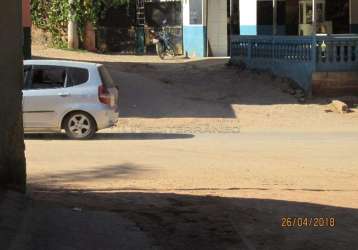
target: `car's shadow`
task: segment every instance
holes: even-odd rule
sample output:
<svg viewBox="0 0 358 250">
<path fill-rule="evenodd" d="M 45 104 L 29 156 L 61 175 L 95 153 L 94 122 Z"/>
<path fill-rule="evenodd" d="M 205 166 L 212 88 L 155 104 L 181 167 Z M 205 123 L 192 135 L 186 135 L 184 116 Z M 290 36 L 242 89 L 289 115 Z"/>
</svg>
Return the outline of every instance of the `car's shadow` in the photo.
<svg viewBox="0 0 358 250">
<path fill-rule="evenodd" d="M 97 133 L 93 138 L 87 141 L 106 140 L 163 140 L 184 139 L 189 139 L 194 138 L 194 134 L 189 134 L 167 133 Z M 25 134 L 24 137 L 25 140 L 71 140 L 65 134 L 51 133 L 43 133 L 41 134 Z"/>
</svg>

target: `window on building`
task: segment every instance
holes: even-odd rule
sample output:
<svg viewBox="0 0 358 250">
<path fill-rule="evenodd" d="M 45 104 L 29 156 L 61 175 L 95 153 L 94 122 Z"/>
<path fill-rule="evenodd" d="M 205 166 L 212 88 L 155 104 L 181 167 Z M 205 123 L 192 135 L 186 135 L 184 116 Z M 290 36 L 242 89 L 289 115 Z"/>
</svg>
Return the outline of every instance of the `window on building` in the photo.
<svg viewBox="0 0 358 250">
<path fill-rule="evenodd" d="M 203 8 L 202 4 L 202 0 L 189 0 L 190 18 L 190 24 L 194 25 L 198 25 L 203 24 L 203 19 L 202 15 L 203 13 L 202 8 Z"/>
</svg>

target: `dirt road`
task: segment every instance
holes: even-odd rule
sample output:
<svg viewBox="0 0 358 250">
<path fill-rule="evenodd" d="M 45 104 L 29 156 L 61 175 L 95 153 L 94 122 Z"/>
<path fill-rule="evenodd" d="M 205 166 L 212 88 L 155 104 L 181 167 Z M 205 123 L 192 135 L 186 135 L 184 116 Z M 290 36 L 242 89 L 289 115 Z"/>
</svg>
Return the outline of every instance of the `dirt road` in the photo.
<svg viewBox="0 0 358 250">
<path fill-rule="evenodd" d="M 353 249 L 357 246 L 358 204 L 358 115 L 357 110 L 343 115 L 333 111 L 327 98 L 311 98 L 304 104 L 299 104 L 296 98 L 282 91 L 287 83 L 266 73 L 243 71 L 225 66 L 226 59 L 191 60 L 179 59 L 163 62 L 154 57 L 139 57 L 108 55 L 34 48 L 36 57 L 84 60 L 105 63 L 120 88 L 120 120 L 118 127 L 104 131 L 91 141 L 70 141 L 59 135 L 26 135 L 29 188 L 35 200 L 56 202 L 65 206 L 78 206 L 93 210 L 104 210 L 117 213 L 132 221 L 164 249 Z M 282 227 L 282 220 L 288 217 L 334 219 L 337 224 L 333 227 L 325 226 Z"/>
<path fill-rule="evenodd" d="M 358 147 L 358 135 L 353 133 L 332 133 L 310 134 L 290 133 L 276 134 L 254 133 L 228 134 L 131 134 L 110 133 L 98 135 L 97 140 L 80 142 L 66 140 L 61 136 L 28 136 L 26 141 L 30 192 L 35 201 L 49 201 L 67 207 L 80 207 L 86 210 L 115 212 L 119 216 L 134 222 L 160 249 L 333 249 L 355 249 L 358 243 L 356 238 L 358 221 L 358 156 L 352 152 Z M 285 217 L 329 220 L 333 218 L 335 226 L 303 226 L 281 227 Z"/>
<path fill-rule="evenodd" d="M 248 189 L 248 196 L 260 194 L 255 189 L 266 189 L 267 198 L 285 197 L 290 199 L 293 190 L 301 190 L 300 195 L 294 196 L 297 201 L 322 202 L 333 205 L 355 206 L 356 200 L 332 199 L 327 196 L 316 198 L 316 194 L 304 190 L 335 190 L 336 194 L 343 190 L 355 190 L 358 164 L 354 152 L 358 127 L 358 109 L 344 115 L 334 112 L 327 98 L 311 98 L 304 104 L 299 104 L 296 98 L 282 91 L 287 86 L 286 82 L 267 73 L 240 71 L 236 68 L 226 66 L 227 59 L 179 59 L 162 61 L 154 56 L 130 56 L 108 55 L 34 47 L 35 57 L 71 59 L 99 62 L 107 66 L 120 90 L 120 120 L 116 128 L 108 130 L 94 141 L 86 142 L 63 141 L 60 136 L 44 141 L 39 137 L 28 141 L 28 155 L 30 170 L 30 181 L 96 189 L 141 189 L 169 191 L 192 190 L 201 194 L 236 195 L 236 190 Z M 341 192 L 349 198 L 351 193 Z M 37 157 L 45 154 L 46 160 Z M 227 189 L 231 192 L 220 192 Z"/>
<path fill-rule="evenodd" d="M 26 142 L 27 152 L 29 183 L 56 187 L 102 191 L 127 191 L 172 192 L 192 194 L 241 197 L 268 198 L 306 202 L 354 208 L 358 208 L 358 156 L 352 152 L 358 147 L 358 134 L 347 133 L 298 134 L 294 133 L 278 134 L 249 133 L 235 134 L 205 134 L 201 135 L 183 134 L 128 134 L 107 133 L 99 135 L 94 141 L 77 142 L 65 140 L 60 136 L 51 136 L 44 140 L 38 136 L 29 136 Z"/>
</svg>

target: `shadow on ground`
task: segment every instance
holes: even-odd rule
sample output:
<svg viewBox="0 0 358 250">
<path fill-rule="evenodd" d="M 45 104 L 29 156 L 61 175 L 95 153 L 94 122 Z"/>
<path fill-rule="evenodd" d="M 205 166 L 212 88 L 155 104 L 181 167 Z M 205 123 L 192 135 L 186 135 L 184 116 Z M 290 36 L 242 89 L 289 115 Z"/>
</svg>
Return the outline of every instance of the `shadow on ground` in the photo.
<svg viewBox="0 0 358 250">
<path fill-rule="evenodd" d="M 118 193 L 88 192 L 84 191 L 76 192 L 71 192 L 64 190 L 36 190 L 36 186 L 30 186 L 34 204 L 44 204 L 49 203 L 58 206 L 71 208 L 78 207 L 86 211 L 108 211 L 134 222 L 136 226 L 150 238 L 157 249 L 268 249 L 281 250 L 351 249 L 355 249 L 358 244 L 358 240 L 356 236 L 358 232 L 358 210 L 321 205 L 274 200 L 231 198 L 204 196 L 181 195 L 169 193 Z M 290 227 L 283 225 L 283 217 L 308 218 L 307 224 L 297 222 Z M 334 222 L 325 219 L 317 222 L 309 218 L 334 218 Z M 45 240 L 51 240 L 40 236 L 33 239 L 34 241 Z M 61 223 L 60 220 L 53 223 Z"/>
<path fill-rule="evenodd" d="M 110 179 L 119 181 L 118 180 L 130 178 L 134 178 L 137 176 L 141 175 L 145 172 L 153 170 L 129 163 L 123 163 L 125 164 L 104 166 L 92 168 L 64 172 L 64 173 L 58 172 L 31 178 L 31 183 L 44 183 L 44 185 L 53 185 L 74 182 L 81 182 L 102 181 Z"/>
<path fill-rule="evenodd" d="M 190 139 L 196 137 L 191 134 L 180 134 L 172 133 L 168 134 L 164 133 L 98 133 L 89 141 L 104 140 L 165 140 L 186 139 Z M 70 140 L 65 134 L 55 133 L 45 133 L 41 134 L 25 134 L 25 140 Z"/>
</svg>

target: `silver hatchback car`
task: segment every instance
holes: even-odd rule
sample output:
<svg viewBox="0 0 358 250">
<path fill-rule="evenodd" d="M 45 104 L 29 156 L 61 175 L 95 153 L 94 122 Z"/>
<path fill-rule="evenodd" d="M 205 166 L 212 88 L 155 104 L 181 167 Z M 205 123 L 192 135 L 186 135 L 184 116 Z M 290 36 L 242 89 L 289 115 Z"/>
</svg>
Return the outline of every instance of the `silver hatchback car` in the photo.
<svg viewBox="0 0 358 250">
<path fill-rule="evenodd" d="M 26 132 L 60 132 L 64 129 L 69 138 L 75 139 L 89 139 L 99 130 L 111 127 L 116 125 L 118 120 L 118 90 L 106 68 L 101 64 L 78 62 L 54 60 L 25 60 L 24 65 L 23 111 L 24 128 Z"/>
</svg>

